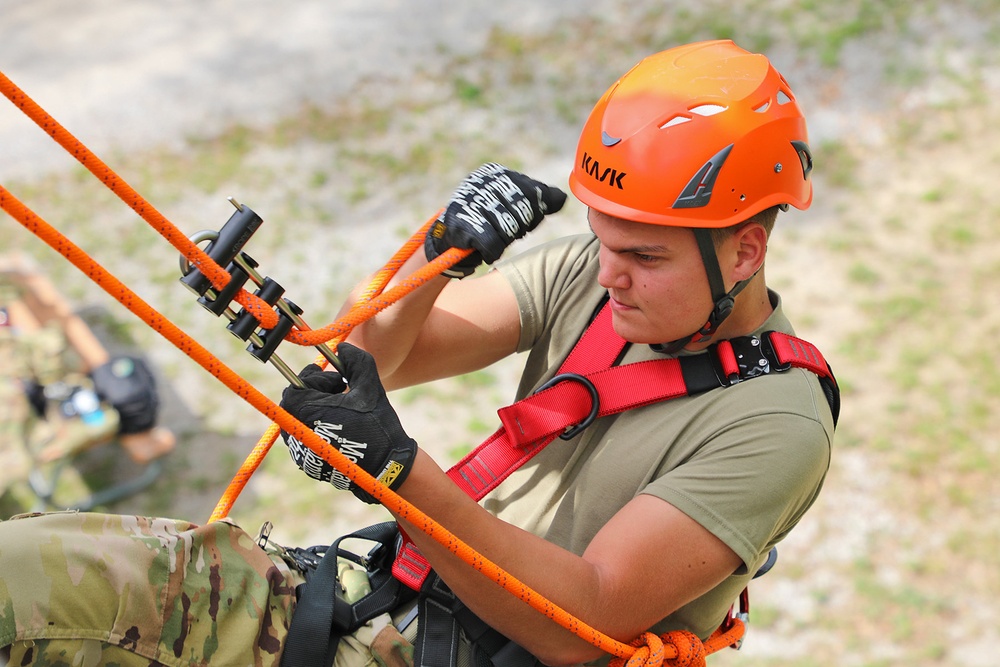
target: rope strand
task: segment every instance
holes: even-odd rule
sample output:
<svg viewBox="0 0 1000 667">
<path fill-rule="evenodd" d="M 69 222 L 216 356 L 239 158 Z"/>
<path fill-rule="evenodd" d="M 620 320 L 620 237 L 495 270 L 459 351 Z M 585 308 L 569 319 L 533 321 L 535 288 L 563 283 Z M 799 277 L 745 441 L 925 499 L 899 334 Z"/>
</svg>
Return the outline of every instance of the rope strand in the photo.
<svg viewBox="0 0 1000 667">
<path fill-rule="evenodd" d="M 230 282 L 230 275 L 100 159 L 5 75 L 0 71 L 0 91 L 16 106 L 134 211 L 206 276 L 216 290 L 220 290 Z M 234 299 L 253 314 L 265 329 L 273 328 L 278 320 L 278 315 L 271 307 L 258 297 L 242 289 Z"/>
<path fill-rule="evenodd" d="M 352 462 L 260 392 L 133 292 L 77 246 L 32 211 L 0 184 L 0 207 L 79 269 L 106 292 L 279 427 L 298 439 L 328 463 L 346 475 L 383 505 L 423 531 L 466 564 L 566 629 L 608 653 L 621 657 L 631 656 L 636 649 L 611 638 L 571 615 L 473 549 L 431 518 Z"/>
</svg>

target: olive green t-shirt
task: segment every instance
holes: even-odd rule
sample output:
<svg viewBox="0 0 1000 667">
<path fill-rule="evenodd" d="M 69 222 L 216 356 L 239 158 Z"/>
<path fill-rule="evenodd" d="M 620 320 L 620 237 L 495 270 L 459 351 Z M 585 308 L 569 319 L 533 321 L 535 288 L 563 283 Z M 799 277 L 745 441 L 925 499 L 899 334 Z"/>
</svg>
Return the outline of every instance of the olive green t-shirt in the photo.
<svg viewBox="0 0 1000 667">
<path fill-rule="evenodd" d="M 677 507 L 723 541 L 742 559 L 745 566 L 713 590 L 674 613 L 653 629 L 658 632 L 684 628 L 706 638 L 719 624 L 773 545 L 785 537 L 815 500 L 829 465 L 833 428 L 831 412 L 815 374 L 795 368 L 701 394 L 665 401 L 599 419 L 571 441 L 556 440 L 483 499 L 484 506 L 501 518 L 580 555 L 594 536 L 619 510 L 638 494 L 651 494 Z M 497 265 L 516 293 L 521 313 L 520 352 L 529 351 L 517 398 L 521 398 L 552 377 L 587 326 L 606 293 L 597 282 L 599 242 L 588 233 L 551 242 Z M 756 333 L 772 330 L 793 334 L 776 294 L 771 293 L 776 310 Z M 646 345 L 630 345 L 621 364 L 663 357 Z"/>
</svg>

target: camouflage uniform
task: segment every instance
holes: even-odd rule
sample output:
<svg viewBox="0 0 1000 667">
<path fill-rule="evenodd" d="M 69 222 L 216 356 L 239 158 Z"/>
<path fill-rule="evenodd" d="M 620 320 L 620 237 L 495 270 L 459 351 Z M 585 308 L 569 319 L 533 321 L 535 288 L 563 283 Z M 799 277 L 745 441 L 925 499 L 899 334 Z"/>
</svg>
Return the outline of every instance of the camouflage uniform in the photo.
<svg viewBox="0 0 1000 667">
<path fill-rule="evenodd" d="M 54 513 L 0 521 L 0 647 L 10 645 L 10 665 L 159 665 L 184 666 L 213 664 L 263 667 L 278 664 L 294 605 L 294 588 L 303 579 L 283 561 L 280 553 L 262 550 L 248 534 L 226 520 L 199 527 L 184 521 L 86 513 Z"/>
<path fill-rule="evenodd" d="M 0 496 L 24 482 L 33 471 L 52 483 L 59 476 L 69 458 L 93 444 L 112 438 L 119 428 L 118 414 L 110 405 L 102 404 L 98 419 L 88 422 L 75 418 L 60 418 L 53 402 L 46 403 L 46 419 L 41 419 L 29 401 L 26 392 L 28 385 L 75 387 L 93 389 L 93 384 L 80 367 L 79 360 L 74 359 L 63 331 L 53 324 L 24 335 L 9 325 L 0 327 Z M 39 503 L 22 502 L 18 512 L 45 506 Z M 81 480 L 75 486 L 86 488 Z M 58 504 L 64 507 L 74 503 L 67 502 Z M 66 486 L 73 487 L 75 483 L 71 480 Z"/>
<path fill-rule="evenodd" d="M 9 327 L 0 327 L 0 496 L 13 484 L 27 477 L 31 469 L 31 461 L 23 443 L 29 442 L 29 436 L 37 419 L 26 395 L 22 381 L 27 375 L 15 338 Z"/>
</svg>

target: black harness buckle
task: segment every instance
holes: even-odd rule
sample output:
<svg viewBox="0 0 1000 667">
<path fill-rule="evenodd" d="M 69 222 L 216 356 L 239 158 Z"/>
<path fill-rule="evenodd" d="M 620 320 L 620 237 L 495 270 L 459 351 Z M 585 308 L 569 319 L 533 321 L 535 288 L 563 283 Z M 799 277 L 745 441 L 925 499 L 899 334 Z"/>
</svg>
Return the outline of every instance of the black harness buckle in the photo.
<svg viewBox="0 0 1000 667">
<path fill-rule="evenodd" d="M 727 340 L 731 346 L 738 372 L 726 375 L 721 370 L 722 364 L 718 357 L 718 347 L 716 355 L 717 372 L 723 384 L 732 386 L 746 380 L 773 372 L 781 372 L 789 369 L 791 364 L 783 364 L 779 362 L 767 333 L 761 337 L 753 336 L 744 336 Z"/>
</svg>

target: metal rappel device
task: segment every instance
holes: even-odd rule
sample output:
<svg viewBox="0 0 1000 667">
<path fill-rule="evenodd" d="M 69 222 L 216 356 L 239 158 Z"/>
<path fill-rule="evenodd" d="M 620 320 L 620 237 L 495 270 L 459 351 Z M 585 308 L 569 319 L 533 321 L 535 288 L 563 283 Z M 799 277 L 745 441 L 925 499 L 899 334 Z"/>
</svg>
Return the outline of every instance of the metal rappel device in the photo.
<svg viewBox="0 0 1000 667">
<path fill-rule="evenodd" d="M 205 253 L 230 274 L 230 280 L 222 289 L 216 290 L 209 279 L 183 256 L 180 261 L 181 277 L 180 282 L 198 296 L 198 303 L 216 316 L 224 316 L 229 321 L 227 328 L 234 336 L 248 343 L 247 351 L 260 362 L 270 363 L 292 384 L 299 387 L 304 386 L 295 372 L 274 353 L 279 344 L 294 326 L 305 329 L 301 308 L 283 296 L 284 288 L 270 277 L 264 277 L 257 271 L 258 263 L 241 250 L 264 221 L 253 210 L 228 197 L 236 211 L 218 231 L 205 230 L 194 233 L 189 239 L 196 244 L 208 242 Z M 256 285 L 255 295 L 274 308 L 278 316 L 278 323 L 271 329 L 262 329 L 260 320 L 244 308 L 234 310 L 232 301 L 249 280 Z M 320 344 L 315 347 L 336 369 L 341 369 L 341 363 L 328 345 Z"/>
</svg>

